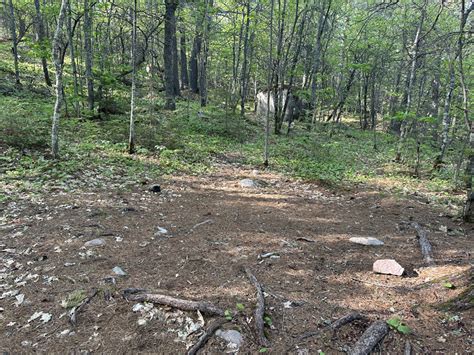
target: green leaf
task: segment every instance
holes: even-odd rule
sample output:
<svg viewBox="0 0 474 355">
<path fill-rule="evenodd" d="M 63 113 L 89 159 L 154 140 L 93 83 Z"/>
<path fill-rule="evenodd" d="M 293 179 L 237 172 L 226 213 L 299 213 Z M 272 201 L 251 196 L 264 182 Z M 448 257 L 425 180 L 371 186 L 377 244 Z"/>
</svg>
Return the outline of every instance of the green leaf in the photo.
<svg viewBox="0 0 474 355">
<path fill-rule="evenodd" d="M 233 319 L 233 315 L 231 311 L 229 310 L 225 310 L 224 315 L 227 320 L 231 320 Z"/>
<path fill-rule="evenodd" d="M 269 326 L 273 325 L 272 324 L 272 320 L 271 317 L 267 316 L 264 317 L 264 322 Z"/>
<path fill-rule="evenodd" d="M 402 324 L 398 326 L 396 330 L 402 334 L 405 334 L 406 335 L 411 333 L 411 329 L 406 325 Z"/>
<path fill-rule="evenodd" d="M 455 287 L 455 285 L 449 282 L 445 282 L 444 284 L 443 282 L 443 287 L 450 289 L 454 289 Z"/>
<path fill-rule="evenodd" d="M 396 329 L 401 325 L 401 321 L 400 318 L 396 317 L 395 317 L 388 320 L 387 319 L 387 324 L 393 328 Z"/>
<path fill-rule="evenodd" d="M 242 311 L 246 308 L 245 307 L 242 303 L 238 303 L 237 302 L 236 307 L 238 311 Z"/>
<path fill-rule="evenodd" d="M 264 347 L 259 349 L 259 353 L 264 353 L 268 351 L 268 348 Z"/>
</svg>

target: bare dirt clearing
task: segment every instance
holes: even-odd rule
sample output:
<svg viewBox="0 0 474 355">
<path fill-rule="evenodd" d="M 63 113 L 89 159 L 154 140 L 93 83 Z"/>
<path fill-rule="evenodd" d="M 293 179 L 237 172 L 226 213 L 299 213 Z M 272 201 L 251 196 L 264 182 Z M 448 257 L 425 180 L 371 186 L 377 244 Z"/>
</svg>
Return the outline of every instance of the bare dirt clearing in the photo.
<svg viewBox="0 0 474 355">
<path fill-rule="evenodd" d="M 472 353 L 472 308 L 462 311 L 441 311 L 438 306 L 460 295 L 472 283 L 471 258 L 473 227 L 445 217 L 442 211 L 419 200 L 400 199 L 369 189 L 336 193 L 316 185 L 293 181 L 281 176 L 263 172 L 256 175 L 249 169 L 223 165 L 216 173 L 201 177 L 179 176 L 162 180 L 162 193 L 148 192 L 146 186 L 138 186 L 132 191 L 111 190 L 64 192 L 53 191 L 37 200 L 12 202 L 4 207 L 5 219 L 0 231 L 1 258 L 0 349 L 12 353 L 37 351 L 60 352 L 75 350 L 98 352 L 131 352 L 184 353 L 214 318 L 158 305 L 139 304 L 124 300 L 120 291 L 133 287 L 180 298 L 211 302 L 235 315 L 222 329 L 237 329 L 243 337 L 239 353 L 255 353 L 260 350 L 253 324 L 255 290 L 242 269 L 248 266 L 266 291 L 267 334 L 272 353 L 285 353 L 303 333 L 320 329 L 320 333 L 294 346 L 290 352 L 335 353 L 349 349 L 373 320 L 400 317 L 414 332 L 404 336 L 392 330 L 380 346 L 382 352 L 401 353 L 408 338 L 416 353 Z M 414 230 L 403 224 L 411 220 L 423 225 L 433 246 L 435 266 L 425 267 Z M 77 313 L 77 325 L 70 325 L 67 309 L 60 304 L 70 295 L 90 295 L 93 290 L 100 291 Z M 406 277 L 373 274 L 371 265 L 378 259 L 395 259 L 406 269 Z M 353 310 L 368 317 L 349 324 L 333 333 L 326 330 L 327 324 Z M 203 349 L 208 353 L 233 352 L 225 341 L 215 335 Z M 384 242 L 383 246 L 365 246 L 349 242 L 350 237 L 374 237 Z M 242 188 L 238 183 L 243 178 L 260 179 L 266 183 L 257 188 Z M 127 276 L 119 276 L 111 270 L 118 266 Z M 85 246 L 86 242 L 99 238 L 98 246 Z M 454 288 L 442 286 L 448 280 Z M 35 312 L 45 312 L 32 320 Z"/>
</svg>

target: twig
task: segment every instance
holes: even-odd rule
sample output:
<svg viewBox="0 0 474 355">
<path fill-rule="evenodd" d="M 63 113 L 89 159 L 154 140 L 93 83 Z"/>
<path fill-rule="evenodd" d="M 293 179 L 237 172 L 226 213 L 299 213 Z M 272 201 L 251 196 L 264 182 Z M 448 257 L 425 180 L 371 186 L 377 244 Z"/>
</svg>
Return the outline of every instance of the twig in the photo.
<svg viewBox="0 0 474 355">
<path fill-rule="evenodd" d="M 224 324 L 229 321 L 226 319 L 222 319 L 222 318 L 215 321 L 209 325 L 209 326 L 194 345 L 187 351 L 187 355 L 193 355 L 197 354 L 200 349 L 204 346 L 213 335 L 216 331 L 218 329 Z"/>
<path fill-rule="evenodd" d="M 157 294 L 140 294 L 126 295 L 125 298 L 130 301 L 141 302 L 148 302 L 161 304 L 184 310 L 193 311 L 199 310 L 200 312 L 212 315 L 224 316 L 224 311 L 212 304 L 213 303 L 180 299 L 165 295 Z"/>
<path fill-rule="evenodd" d="M 92 289 L 92 291 L 90 295 L 83 300 L 81 302 L 78 306 L 73 307 L 69 313 L 69 320 L 72 325 L 75 326 L 77 322 L 77 315 L 92 299 L 94 297 L 97 295 L 98 291 L 97 289 Z"/>
<path fill-rule="evenodd" d="M 368 355 L 383 338 L 387 335 L 389 331 L 389 327 L 385 321 L 376 321 L 364 332 L 360 338 L 349 352 L 352 355 Z"/>
<path fill-rule="evenodd" d="M 411 344 L 408 339 L 405 343 L 404 354 L 405 355 L 411 355 Z"/>
<path fill-rule="evenodd" d="M 412 221 L 411 226 L 416 230 L 423 257 L 424 262 L 429 265 L 434 264 L 434 259 L 432 251 L 432 247 L 427 237 L 427 231 L 421 227 L 418 223 Z"/>
<path fill-rule="evenodd" d="M 261 346 L 265 347 L 269 347 L 269 342 L 264 333 L 264 318 L 263 320 L 265 309 L 265 303 L 263 291 L 262 286 L 248 268 L 245 268 L 245 271 L 251 282 L 256 289 L 257 293 L 257 305 L 255 311 L 255 322 L 256 330 L 259 342 Z"/>
</svg>

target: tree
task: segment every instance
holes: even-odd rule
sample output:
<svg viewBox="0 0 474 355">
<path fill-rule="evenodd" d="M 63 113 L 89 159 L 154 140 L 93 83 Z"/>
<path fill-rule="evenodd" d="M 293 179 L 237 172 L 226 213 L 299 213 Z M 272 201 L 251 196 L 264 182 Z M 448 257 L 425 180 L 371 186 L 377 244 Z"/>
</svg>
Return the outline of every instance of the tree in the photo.
<svg viewBox="0 0 474 355">
<path fill-rule="evenodd" d="M 176 83 L 178 79 L 177 55 L 176 32 L 176 16 L 175 14 L 178 4 L 177 0 L 166 0 L 165 3 L 166 8 L 165 11 L 165 41 L 163 54 L 164 56 L 165 83 L 166 101 L 165 108 L 173 111 L 176 107 L 175 98 L 179 93 L 179 84 L 176 88 Z"/>
<path fill-rule="evenodd" d="M 15 80 L 16 84 L 16 85 L 20 85 L 19 64 L 18 65 L 19 60 L 18 59 L 18 41 L 16 32 L 16 28 L 15 13 L 13 4 L 12 0 L 9 0 L 9 17 L 10 29 L 12 44 L 12 53 L 14 61 Z"/>
<path fill-rule="evenodd" d="M 52 130 L 51 137 L 52 143 L 51 145 L 53 158 L 58 158 L 59 154 L 59 128 L 60 112 L 63 101 L 63 64 L 61 56 L 61 43 L 62 29 L 66 14 L 68 0 L 62 0 L 56 28 L 52 44 L 52 55 L 56 73 L 55 92 L 56 99 L 54 107 L 52 122 Z"/>
<path fill-rule="evenodd" d="M 133 154 L 135 151 L 135 127 L 134 116 L 135 106 L 136 84 L 136 61 L 137 23 L 137 0 L 134 0 L 134 5 L 132 15 L 133 16 L 132 21 L 133 25 L 132 30 L 131 60 L 132 66 L 132 84 L 131 89 L 130 112 L 129 137 L 129 143 L 128 148 L 129 154 Z"/>
</svg>

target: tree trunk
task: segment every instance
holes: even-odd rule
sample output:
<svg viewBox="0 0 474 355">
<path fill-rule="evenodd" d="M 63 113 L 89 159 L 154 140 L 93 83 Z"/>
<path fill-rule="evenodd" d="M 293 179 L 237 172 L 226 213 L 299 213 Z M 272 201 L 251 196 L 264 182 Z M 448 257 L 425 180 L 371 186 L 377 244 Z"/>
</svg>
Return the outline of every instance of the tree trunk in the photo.
<svg viewBox="0 0 474 355">
<path fill-rule="evenodd" d="M 187 64 L 186 49 L 186 41 L 185 32 L 183 28 L 181 28 L 180 33 L 180 47 L 181 77 L 181 88 L 183 89 L 188 87 L 189 85 L 189 77 Z"/>
<path fill-rule="evenodd" d="M 202 50 L 200 54 L 199 67 L 199 87 L 200 101 L 201 107 L 206 107 L 208 98 L 207 87 L 207 70 L 208 50 L 209 42 L 208 35 L 210 23 L 208 8 L 209 6 L 213 7 L 212 0 L 205 0 L 205 7 L 203 16 L 202 29 L 203 36 L 202 39 Z"/>
<path fill-rule="evenodd" d="M 166 96 L 166 101 L 165 108 L 169 110 L 174 110 L 176 107 L 175 100 L 176 92 L 175 83 L 177 72 L 175 66 L 175 55 L 174 50 L 176 42 L 176 18 L 175 14 L 178 3 L 176 0 L 166 0 L 165 3 L 166 7 L 165 12 L 165 35 L 164 52 L 163 50 L 164 58 L 165 90 Z"/>
<path fill-rule="evenodd" d="M 269 57 L 267 79 L 267 108 L 265 120 L 265 129 L 264 152 L 264 165 L 267 166 L 269 165 L 269 146 L 270 124 L 270 102 L 272 90 L 271 90 L 273 78 L 273 26 L 274 4 L 274 0 L 270 0 L 271 2 L 270 17 L 270 31 L 269 38 L 270 36 L 269 47 Z"/>
<path fill-rule="evenodd" d="M 88 107 L 92 114 L 93 113 L 94 107 L 94 81 L 92 69 L 93 65 L 92 33 L 92 7 L 89 2 L 89 0 L 84 0 L 84 19 L 83 23 L 84 39 L 85 63 L 85 73 L 87 85 L 87 95 Z"/>
<path fill-rule="evenodd" d="M 189 76 L 190 84 L 190 88 L 193 93 L 199 93 L 199 82 L 198 77 L 199 79 L 198 66 L 198 58 L 200 54 L 201 50 L 202 42 L 202 36 L 198 28 L 193 41 L 193 46 L 192 50 L 189 64 L 190 70 L 190 78 Z"/>
<path fill-rule="evenodd" d="M 441 138 L 442 138 L 441 146 L 439 154 L 435 160 L 434 168 L 437 169 L 442 165 L 447 148 L 449 144 L 449 132 L 451 125 L 451 120 L 450 111 L 452 96 L 455 84 L 455 78 L 454 63 L 450 63 L 449 80 L 449 84 L 446 90 L 446 96 L 444 104 L 444 109 L 443 113 L 442 126 L 443 126 Z"/>
<path fill-rule="evenodd" d="M 10 29 L 12 40 L 12 52 L 14 60 L 15 79 L 16 85 L 21 85 L 20 80 L 18 58 L 18 46 L 16 30 L 15 15 L 14 7 L 13 4 L 12 0 L 9 0 Z"/>
<path fill-rule="evenodd" d="M 61 50 L 60 46 L 62 29 L 66 13 L 67 5 L 68 0 L 62 0 L 56 30 L 54 34 L 52 55 L 56 73 L 56 85 L 55 89 L 56 99 L 54 107 L 52 122 L 52 130 L 51 134 L 52 144 L 52 155 L 55 160 L 59 155 L 59 123 L 61 106 L 64 99 L 63 96 L 63 64 L 61 60 Z"/>
<path fill-rule="evenodd" d="M 67 31 L 69 44 L 71 65 L 72 70 L 73 82 L 73 86 L 74 94 L 73 103 L 76 115 L 78 118 L 80 115 L 79 95 L 78 82 L 78 75 L 76 61 L 74 40 L 73 38 L 72 15 L 71 6 L 70 1 L 67 1 Z"/>
<path fill-rule="evenodd" d="M 248 78 L 247 75 L 247 71 L 249 51 L 249 42 L 250 20 L 250 0 L 247 0 L 246 7 L 246 20 L 244 34 L 244 43 L 243 62 L 241 74 L 241 90 L 240 94 L 241 98 L 240 107 L 240 115 L 243 117 L 245 113 L 245 100 L 247 89 Z"/>
<path fill-rule="evenodd" d="M 36 29 L 37 27 L 36 33 L 37 41 L 40 45 L 42 51 L 45 44 L 44 27 L 43 18 L 41 13 L 40 4 L 39 0 L 34 0 L 36 13 Z M 48 69 L 46 56 L 42 54 L 41 56 L 41 60 L 44 77 L 46 85 L 51 87 L 52 83 L 50 78 Z"/>
<path fill-rule="evenodd" d="M 136 83 L 136 54 L 137 44 L 136 46 L 137 38 L 137 0 L 134 0 L 133 18 L 132 23 L 133 23 L 132 32 L 131 60 L 132 68 L 132 77 L 131 96 L 130 113 L 129 136 L 129 144 L 128 148 L 129 154 L 133 154 L 135 151 L 135 138 L 134 115 L 135 105 Z"/>
</svg>

